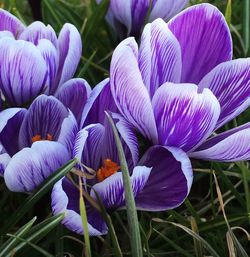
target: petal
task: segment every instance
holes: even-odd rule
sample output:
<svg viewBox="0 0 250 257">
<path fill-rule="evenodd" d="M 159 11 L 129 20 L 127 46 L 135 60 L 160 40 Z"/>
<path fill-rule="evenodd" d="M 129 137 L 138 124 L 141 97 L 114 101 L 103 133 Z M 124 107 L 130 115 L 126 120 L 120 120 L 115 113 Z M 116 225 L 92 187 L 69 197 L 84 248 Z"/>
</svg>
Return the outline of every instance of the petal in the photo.
<svg viewBox="0 0 250 257">
<path fill-rule="evenodd" d="M 29 109 L 23 121 L 20 131 L 19 137 L 19 141 L 20 147 L 24 147 L 31 146 L 33 137 L 39 135 L 42 139 L 46 140 L 49 135 L 53 141 L 57 141 L 60 133 L 62 123 L 64 119 L 68 117 L 69 113 L 67 109 L 64 106 L 59 100 L 52 96 L 41 95 L 34 100 Z"/>
<path fill-rule="evenodd" d="M 52 194 L 52 209 L 54 215 L 61 213 L 66 213 L 65 217 L 62 222 L 67 228 L 79 234 L 83 234 L 82 219 L 80 215 L 79 206 L 79 190 L 75 187 L 65 178 L 56 183 L 53 189 Z M 90 236 L 97 236 L 102 235 L 107 233 L 107 227 L 100 215 L 96 210 L 89 210 L 90 208 L 87 209 L 88 225 L 88 229 Z"/>
<path fill-rule="evenodd" d="M 27 27 L 25 29 L 20 35 L 18 39 L 22 39 L 22 40 L 31 42 L 36 45 L 38 45 L 40 40 L 42 39 L 46 39 L 50 41 L 54 46 L 56 49 L 58 46 L 57 37 L 55 32 L 53 28 L 49 25 L 45 26 L 46 25 L 39 21 L 36 21 L 32 23 Z"/>
<path fill-rule="evenodd" d="M 155 0 L 153 6 L 152 10 L 150 14 L 149 20 L 150 22 L 158 18 L 163 18 L 161 19 L 167 20 L 174 16 L 176 14 L 182 9 L 183 9 L 188 2 L 188 0 Z"/>
<path fill-rule="evenodd" d="M 240 59 L 227 62 L 223 63 L 219 65 L 215 68 L 203 78 L 199 85 L 199 89 L 209 88 L 217 98 L 221 106 L 221 114 L 217 124 L 217 128 L 229 121 L 237 116 L 247 108 L 249 107 L 250 103 L 250 57 L 245 59 Z"/>
<path fill-rule="evenodd" d="M 93 124 L 88 126 L 83 129 L 77 134 L 74 146 L 73 152 L 73 156 L 77 158 L 82 163 L 88 167 L 93 169 L 97 171 L 102 164 L 103 139 L 105 131 L 103 125 L 99 124 Z"/>
<path fill-rule="evenodd" d="M 148 167 L 152 167 L 151 173 L 145 186 L 141 192 L 135 197 L 137 209 L 151 211 L 161 211 L 176 208 L 185 200 L 191 188 L 193 177 L 192 169 L 190 161 L 186 154 L 182 150 L 171 147 L 153 146 L 144 155 L 138 165 L 144 165 Z"/>
<path fill-rule="evenodd" d="M 10 37 L 10 38 L 14 39 L 14 35 L 9 31 L 0 31 L 0 39 L 6 37 Z"/>
<path fill-rule="evenodd" d="M 216 98 L 209 89 L 204 89 L 203 93 L 198 93 L 198 87 L 193 84 L 176 84 L 166 83 L 158 89 L 152 100 L 159 137 L 160 143 L 167 146 L 174 146 L 182 149 L 187 152 L 196 147 L 200 144 L 211 134 L 214 129 L 220 114 L 220 106 Z"/>
<path fill-rule="evenodd" d="M 0 27 L 0 31 L 10 31 L 16 38 L 25 28 L 25 27 L 21 22 L 20 20 L 19 20 L 13 15 L 6 11 L 2 9 L 0 9 L 0 21 L 1 19 Z"/>
<path fill-rule="evenodd" d="M 47 68 L 47 75 L 48 73 L 46 84 L 47 87 L 46 90 L 49 94 L 53 94 L 57 88 L 56 81 L 55 81 L 58 69 L 59 62 L 59 58 L 57 50 L 51 42 L 46 39 L 41 39 L 37 47 L 40 51 L 45 61 Z"/>
<path fill-rule="evenodd" d="M 129 30 L 130 35 L 132 35 L 138 37 L 140 36 L 140 32 L 146 20 L 150 6 L 150 0 L 132 0 L 131 8 L 132 22 L 131 33 Z"/>
<path fill-rule="evenodd" d="M 59 46 L 60 57 L 59 58 L 59 64 L 58 77 L 57 79 L 58 83 L 56 84 L 60 85 L 68 80 L 72 78 L 76 70 L 78 64 L 80 60 L 82 50 L 82 46 L 81 37 L 75 26 L 74 26 L 70 24 L 66 23 L 61 30 L 58 38 Z"/>
<path fill-rule="evenodd" d="M 57 141 L 66 146 L 67 150 L 71 153 L 72 153 L 76 136 L 79 130 L 77 122 L 73 114 L 69 110 L 69 114 L 68 117 L 63 120 L 61 127 L 60 134 Z"/>
<path fill-rule="evenodd" d="M 110 74 L 111 80 L 111 91 L 117 106 L 121 114 L 136 128 L 147 138 L 153 141 L 153 142 L 157 142 L 157 132 L 150 97 L 148 92 L 142 80 L 142 77 L 138 66 L 137 45 L 133 38 L 128 38 L 118 45 L 113 54 L 111 65 L 111 70 Z"/>
<path fill-rule="evenodd" d="M 11 156 L 10 158 L 9 154 L 7 154 L 5 150 L 1 144 L 0 142 L 0 176 L 4 176 L 3 175 L 7 166 L 11 159 Z"/>
<path fill-rule="evenodd" d="M 96 193 L 103 202 L 104 206 L 108 209 L 114 210 L 123 207 L 125 204 L 125 196 L 123 180 L 122 176 L 122 172 L 117 172 L 103 181 L 94 185 L 91 190 L 90 194 L 92 198 L 96 199 Z M 133 191 L 135 197 L 142 191 L 150 175 L 151 169 L 144 166 L 138 166 L 134 168 L 133 173 L 131 177 L 131 183 Z"/>
<path fill-rule="evenodd" d="M 139 65 L 142 75 L 144 83 L 150 93 L 151 97 L 153 96 L 158 87 L 159 87 L 166 82 L 180 82 L 181 76 L 181 51 L 180 46 L 176 38 L 168 28 L 166 23 L 162 19 L 158 19 L 151 24 L 147 24 L 143 31 L 140 48 L 139 55 Z"/>
<path fill-rule="evenodd" d="M 8 37 L 0 40 L 0 46 L 1 50 L 0 55 L 0 87 L 2 91 L 8 102 L 15 106 L 19 106 L 25 104 L 33 99 L 42 92 L 44 88 L 46 80 L 47 75 L 45 62 L 40 52 L 32 43 L 19 40 L 14 40 Z"/>
<path fill-rule="evenodd" d="M 139 155 L 139 148 L 138 141 L 136 135 L 131 126 L 131 124 L 126 121 L 121 115 L 114 113 L 113 112 L 112 117 L 114 120 L 117 129 L 121 137 L 122 143 L 123 143 L 123 147 L 128 164 L 129 164 L 130 160 L 132 160 L 132 164 L 127 166 L 131 167 L 131 169 L 133 165 L 133 167 L 137 164 Z M 114 141 L 113 148 L 117 149 L 116 148 L 116 145 Z"/>
<path fill-rule="evenodd" d="M 68 152 L 64 146 L 56 142 L 40 141 L 33 144 L 31 148 L 25 148 L 13 156 L 6 169 L 4 175 L 5 182 L 9 190 L 16 192 L 29 192 L 33 190 L 37 187 L 50 175 L 58 169 L 65 163 L 70 160 L 70 156 Z"/>
<path fill-rule="evenodd" d="M 90 95 L 88 100 L 83 111 L 81 122 L 81 127 L 83 127 L 90 124 L 99 123 L 103 123 L 106 118 L 105 111 L 117 112 L 118 110 L 115 103 L 110 90 L 110 86 L 109 79 L 105 79 L 96 86 L 94 88 Z"/>
<path fill-rule="evenodd" d="M 20 128 L 27 111 L 25 110 L 27 109 L 15 108 L 8 108 L 0 113 L 0 141 L 3 146 L 8 154 L 11 156 L 15 154 L 19 149 L 18 139 L 19 135 Z"/>
<path fill-rule="evenodd" d="M 203 144 L 194 152 L 189 155 L 190 157 L 195 158 L 207 160 L 227 162 L 233 162 L 246 160 L 250 160 L 250 146 L 249 142 L 250 138 L 250 123 L 241 126 L 227 131 L 216 136 L 215 136 L 208 140 Z"/>
<path fill-rule="evenodd" d="M 62 85 L 60 87 L 56 93 L 55 96 L 56 97 L 68 108 L 72 111 L 76 118 L 79 124 L 81 119 L 83 109 L 87 101 L 91 91 L 91 89 L 89 85 L 86 80 L 79 78 L 75 78 L 77 79 L 72 79 L 66 82 Z"/>
<path fill-rule="evenodd" d="M 110 1 L 110 8 L 113 14 L 118 21 L 127 27 L 128 33 L 129 34 L 132 28 L 132 20 L 131 11 L 132 1 L 134 0 L 126 0 L 128 1 L 121 0 L 118 0 L 114 1 Z"/>
<path fill-rule="evenodd" d="M 182 61 L 183 65 L 182 70 L 182 82 L 189 82 L 198 84 L 203 77 L 216 66 L 221 63 L 232 59 L 232 41 L 229 29 L 222 13 L 215 7 L 209 4 L 199 4 L 186 9 L 171 20 L 169 24 L 169 27 L 180 43 L 182 52 Z"/>
</svg>

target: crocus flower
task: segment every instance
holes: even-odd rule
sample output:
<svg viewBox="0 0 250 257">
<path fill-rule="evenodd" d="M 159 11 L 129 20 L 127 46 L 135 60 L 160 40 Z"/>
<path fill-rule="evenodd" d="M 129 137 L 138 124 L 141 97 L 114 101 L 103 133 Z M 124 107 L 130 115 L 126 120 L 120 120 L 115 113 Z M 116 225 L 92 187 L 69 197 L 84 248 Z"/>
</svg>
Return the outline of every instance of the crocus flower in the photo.
<svg viewBox="0 0 250 257">
<path fill-rule="evenodd" d="M 70 24 L 65 24 L 61 30 L 58 37 L 53 29 L 50 25 L 46 26 L 41 22 L 36 21 L 26 27 L 13 15 L 0 8 L 0 18 L 1 22 L 0 29 L 0 89 L 10 106 L 22 106 L 29 103 L 37 96 L 42 93 L 50 94 L 54 94 L 60 85 L 72 78 L 75 72 L 81 56 L 82 46 L 80 34 L 74 26 Z"/>
<path fill-rule="evenodd" d="M 121 37 L 123 38 L 129 35 L 139 36 L 144 24 L 148 21 L 151 22 L 157 18 L 161 18 L 167 20 L 174 16 L 176 14 L 187 4 L 188 0 L 125 0 L 111 0 L 109 9 L 107 15 L 107 20 L 117 33 Z M 97 0 L 97 4 L 101 2 L 101 0 Z"/>
<path fill-rule="evenodd" d="M 7 186 L 11 191 L 20 192 L 28 192 L 33 190 L 39 185 L 52 173 L 68 161 L 70 160 L 72 147 L 71 138 L 74 138 L 78 130 L 78 126 L 74 116 L 59 100 L 52 96 L 41 95 L 34 100 L 29 109 L 12 108 L 4 110 L 0 114 L 0 161 L 1 173 L 4 173 L 4 178 Z"/>
<path fill-rule="evenodd" d="M 143 32 L 139 51 L 137 44 L 133 38 L 126 39 L 115 50 L 112 58 L 111 69 L 111 91 L 120 113 L 145 137 L 155 144 L 181 148 L 192 157 L 220 161 L 234 161 L 250 159 L 249 128 L 249 123 L 218 135 L 210 137 L 213 132 L 237 116 L 249 106 L 250 100 L 250 58 L 232 60 L 232 41 L 228 26 L 223 16 L 216 7 L 209 4 L 200 4 L 187 9 L 175 17 L 167 25 L 163 20 L 159 19 L 146 26 Z"/>
<path fill-rule="evenodd" d="M 87 212 L 89 234 L 92 236 L 107 234 L 107 227 L 99 211 L 95 207 L 98 205 L 97 194 L 108 212 L 123 208 L 125 207 L 125 200 L 123 183 L 116 146 L 111 127 L 105 116 L 104 112 L 108 107 L 112 110 L 116 109 L 111 96 L 109 80 L 105 80 L 96 87 L 92 92 L 83 112 L 82 120 L 82 124 L 86 125 L 77 134 L 73 149 L 73 156 L 78 158 L 83 179 L 83 187 Z M 149 149 L 138 163 L 138 146 L 136 137 L 130 125 L 118 113 L 111 113 L 120 135 L 129 167 L 131 177 L 131 181 L 137 209 L 152 211 L 159 211 L 171 209 L 180 205 L 186 197 L 190 189 L 192 181 L 192 171 L 190 162 L 187 156 L 182 150 L 172 147 L 154 146 Z M 79 209 L 79 192 L 78 183 L 65 178 L 55 184 L 52 193 L 52 208 L 54 214 L 62 213 L 66 213 L 63 223 L 71 230 L 81 234 L 83 233 L 82 222 Z M 89 124 L 92 120 L 97 123 Z"/>
</svg>

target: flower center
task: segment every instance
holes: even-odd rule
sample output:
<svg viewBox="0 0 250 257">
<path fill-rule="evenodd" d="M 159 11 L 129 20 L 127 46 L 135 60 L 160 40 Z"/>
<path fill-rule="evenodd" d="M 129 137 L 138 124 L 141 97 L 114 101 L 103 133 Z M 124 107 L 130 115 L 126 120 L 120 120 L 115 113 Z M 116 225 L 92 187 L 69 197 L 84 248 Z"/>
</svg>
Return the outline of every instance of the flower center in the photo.
<svg viewBox="0 0 250 257">
<path fill-rule="evenodd" d="M 32 140 L 32 143 L 39 141 L 43 141 L 47 140 L 48 141 L 52 141 L 53 140 L 53 136 L 52 135 L 48 133 L 46 137 L 47 138 L 42 138 L 42 136 L 38 134 L 37 134 L 34 136 L 33 136 L 31 140 Z"/>
<path fill-rule="evenodd" d="M 103 163 L 103 166 L 99 169 L 98 170 L 96 175 L 99 182 L 101 182 L 110 176 L 116 173 L 120 168 L 117 163 L 114 162 L 109 159 L 105 159 Z"/>
</svg>

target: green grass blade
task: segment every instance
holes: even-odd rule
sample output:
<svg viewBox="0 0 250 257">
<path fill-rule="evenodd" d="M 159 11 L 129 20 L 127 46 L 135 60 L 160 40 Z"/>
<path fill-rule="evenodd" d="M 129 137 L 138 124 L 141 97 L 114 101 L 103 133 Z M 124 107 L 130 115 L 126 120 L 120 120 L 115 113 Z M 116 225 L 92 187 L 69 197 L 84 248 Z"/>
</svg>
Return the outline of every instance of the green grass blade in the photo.
<svg viewBox="0 0 250 257">
<path fill-rule="evenodd" d="M 227 3 L 227 5 L 225 15 L 226 20 L 228 25 L 230 26 L 231 22 L 232 12 L 232 4 L 231 0 L 228 0 Z"/>
<path fill-rule="evenodd" d="M 31 195 L 26 199 L 25 203 L 18 208 L 15 212 L 6 222 L 3 227 L 0 231 L 0 235 L 4 234 L 14 226 L 27 212 L 34 204 L 52 188 L 54 184 L 62 178 L 74 167 L 78 160 L 74 159 L 70 161 L 65 165 L 49 176 L 39 188 Z"/>
<path fill-rule="evenodd" d="M 247 56 L 248 50 L 249 52 L 250 42 L 250 0 L 243 0 L 244 4 L 243 2 L 243 39 L 245 47 L 245 53 Z"/>
<path fill-rule="evenodd" d="M 0 250 L 0 257 L 5 257 L 13 251 L 16 245 L 17 245 L 19 241 L 18 239 L 14 237 L 15 238 L 11 238 L 4 244 L 3 244 Z M 15 234 L 15 236 L 21 237 L 25 235 L 30 229 L 34 223 L 36 219 L 36 217 L 35 217 L 26 224 L 19 229 Z"/>
<path fill-rule="evenodd" d="M 141 257 L 143 256 L 141 240 L 140 231 L 135 203 L 132 187 L 128 168 L 125 155 L 123 149 L 116 127 L 111 117 L 107 112 L 106 114 L 110 123 L 111 124 L 115 139 L 117 147 L 119 159 L 123 177 L 124 188 L 125 192 L 125 197 L 127 213 L 129 226 L 131 234 L 130 240 L 131 242 L 132 257 Z"/>
<path fill-rule="evenodd" d="M 80 213 L 82 220 L 83 229 L 85 244 L 85 251 L 86 257 L 91 257 L 91 250 L 89 234 L 88 227 L 88 222 L 87 217 L 86 208 L 83 196 L 82 190 L 82 186 L 81 182 L 79 182 L 79 190 L 80 196 L 79 201 L 80 209 Z M 79 181 L 81 180 L 80 176 L 79 178 Z"/>
</svg>

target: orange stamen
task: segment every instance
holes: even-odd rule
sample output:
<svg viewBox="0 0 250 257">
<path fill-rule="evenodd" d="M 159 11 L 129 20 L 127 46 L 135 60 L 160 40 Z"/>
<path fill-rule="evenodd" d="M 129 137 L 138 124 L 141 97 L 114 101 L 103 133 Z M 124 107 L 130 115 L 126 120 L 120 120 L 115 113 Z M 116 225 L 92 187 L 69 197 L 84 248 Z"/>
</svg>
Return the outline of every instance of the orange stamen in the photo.
<svg viewBox="0 0 250 257">
<path fill-rule="evenodd" d="M 52 135 L 48 133 L 46 138 L 42 138 L 41 135 L 37 134 L 38 135 L 33 136 L 31 140 L 32 140 L 32 143 L 39 141 L 43 141 L 47 140 L 48 141 L 52 141 L 53 140 L 53 136 Z"/>
<path fill-rule="evenodd" d="M 104 162 L 103 166 L 99 169 L 98 168 L 97 174 L 97 178 L 99 182 L 101 182 L 110 176 L 116 173 L 120 168 L 117 163 L 113 162 L 109 159 L 105 159 Z"/>
</svg>

